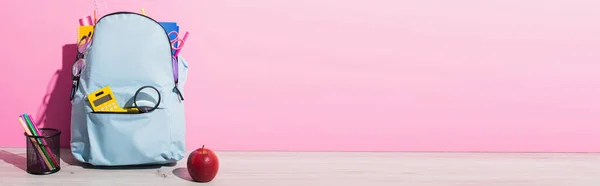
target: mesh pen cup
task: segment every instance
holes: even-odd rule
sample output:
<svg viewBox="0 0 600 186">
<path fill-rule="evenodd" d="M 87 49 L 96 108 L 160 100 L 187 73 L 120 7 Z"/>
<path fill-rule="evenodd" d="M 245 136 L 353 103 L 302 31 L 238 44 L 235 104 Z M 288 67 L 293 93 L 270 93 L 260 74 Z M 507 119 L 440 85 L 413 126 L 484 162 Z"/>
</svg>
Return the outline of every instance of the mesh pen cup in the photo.
<svg viewBox="0 0 600 186">
<path fill-rule="evenodd" d="M 60 171 L 60 139 L 61 131 L 56 129 L 48 128 L 39 128 L 39 135 L 35 136 L 29 135 L 25 133 L 27 147 L 26 151 L 27 167 L 26 171 L 31 174 L 41 175 L 51 174 Z"/>
</svg>

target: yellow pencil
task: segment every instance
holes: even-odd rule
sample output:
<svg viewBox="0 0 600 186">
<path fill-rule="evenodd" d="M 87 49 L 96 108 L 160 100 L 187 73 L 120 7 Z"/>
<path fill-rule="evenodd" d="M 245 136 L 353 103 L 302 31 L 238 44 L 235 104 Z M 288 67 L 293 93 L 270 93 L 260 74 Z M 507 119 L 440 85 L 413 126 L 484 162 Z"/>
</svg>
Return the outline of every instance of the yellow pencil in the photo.
<svg viewBox="0 0 600 186">
<path fill-rule="evenodd" d="M 141 8 L 141 11 L 142 15 L 146 15 L 144 9 L 145 8 Z"/>
<path fill-rule="evenodd" d="M 40 149 L 39 145 L 34 139 L 30 138 L 29 138 L 38 151 L 42 156 L 41 156 L 44 162 L 50 170 L 51 170 L 55 169 L 53 167 L 43 154 L 44 154 L 42 150 Z M 18 119 L 26 133 L 28 135 L 32 136 L 32 135 L 24 121 L 19 117 Z"/>
</svg>

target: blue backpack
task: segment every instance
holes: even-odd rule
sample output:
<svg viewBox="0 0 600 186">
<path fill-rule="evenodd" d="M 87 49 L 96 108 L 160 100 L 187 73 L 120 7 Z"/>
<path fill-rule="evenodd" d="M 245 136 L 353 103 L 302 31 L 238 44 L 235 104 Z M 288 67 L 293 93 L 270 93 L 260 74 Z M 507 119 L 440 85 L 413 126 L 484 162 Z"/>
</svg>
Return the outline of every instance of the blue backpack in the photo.
<svg viewBox="0 0 600 186">
<path fill-rule="evenodd" d="M 187 62 L 180 56 L 174 57 L 169 37 L 164 28 L 155 19 L 133 12 L 115 12 L 102 17 L 97 21 L 93 33 L 81 39 L 90 41 L 88 48 L 83 45 L 78 48 L 78 58 L 73 67 L 73 87 L 71 93 L 72 112 L 71 123 L 71 139 L 70 143 L 72 154 L 78 161 L 100 166 L 115 166 L 171 163 L 182 159 L 186 153 L 185 144 L 184 93 L 183 89 L 187 75 Z M 91 105 L 108 100 L 119 105 L 112 105 L 107 102 L 102 106 L 106 109 L 119 108 L 133 108 L 132 112 L 99 112 Z M 137 104 L 143 91 L 159 95 L 158 100 L 154 99 L 154 106 L 141 106 Z"/>
</svg>

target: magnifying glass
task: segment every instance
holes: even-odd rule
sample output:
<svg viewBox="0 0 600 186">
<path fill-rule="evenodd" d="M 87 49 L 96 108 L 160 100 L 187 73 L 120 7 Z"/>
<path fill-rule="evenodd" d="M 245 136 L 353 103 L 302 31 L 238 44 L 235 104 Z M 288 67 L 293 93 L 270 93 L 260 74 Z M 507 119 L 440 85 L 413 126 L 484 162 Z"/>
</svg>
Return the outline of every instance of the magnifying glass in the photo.
<svg viewBox="0 0 600 186">
<path fill-rule="evenodd" d="M 161 96 L 159 90 L 152 86 L 144 86 L 140 88 L 136 91 L 136 92 L 133 99 L 133 107 L 139 111 L 137 112 L 144 113 L 151 112 L 158 108 L 160 104 L 161 100 Z"/>
</svg>

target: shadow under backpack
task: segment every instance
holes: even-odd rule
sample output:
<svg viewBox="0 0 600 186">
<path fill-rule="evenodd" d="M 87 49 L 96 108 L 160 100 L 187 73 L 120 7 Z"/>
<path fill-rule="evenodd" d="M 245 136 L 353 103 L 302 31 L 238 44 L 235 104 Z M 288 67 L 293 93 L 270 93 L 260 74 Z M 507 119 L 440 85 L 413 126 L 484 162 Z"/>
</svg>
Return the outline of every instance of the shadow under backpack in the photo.
<svg viewBox="0 0 600 186">
<path fill-rule="evenodd" d="M 180 55 L 173 61 L 173 53 L 168 35 L 163 27 L 155 20 L 147 16 L 131 12 L 116 12 L 101 17 L 96 24 L 88 51 L 81 56 L 85 59 L 86 64 L 79 77 L 77 88 L 73 89 L 71 117 L 71 135 L 70 148 L 75 159 L 81 162 L 99 166 L 114 166 L 160 164 L 167 164 L 181 160 L 185 154 L 185 121 L 184 117 L 183 90 L 187 75 L 187 63 Z M 88 95 L 106 86 L 110 87 L 118 104 L 131 103 L 140 87 L 152 86 L 159 92 L 160 97 L 157 108 L 150 112 L 130 113 L 98 113 L 93 110 L 88 100 Z"/>
</svg>

